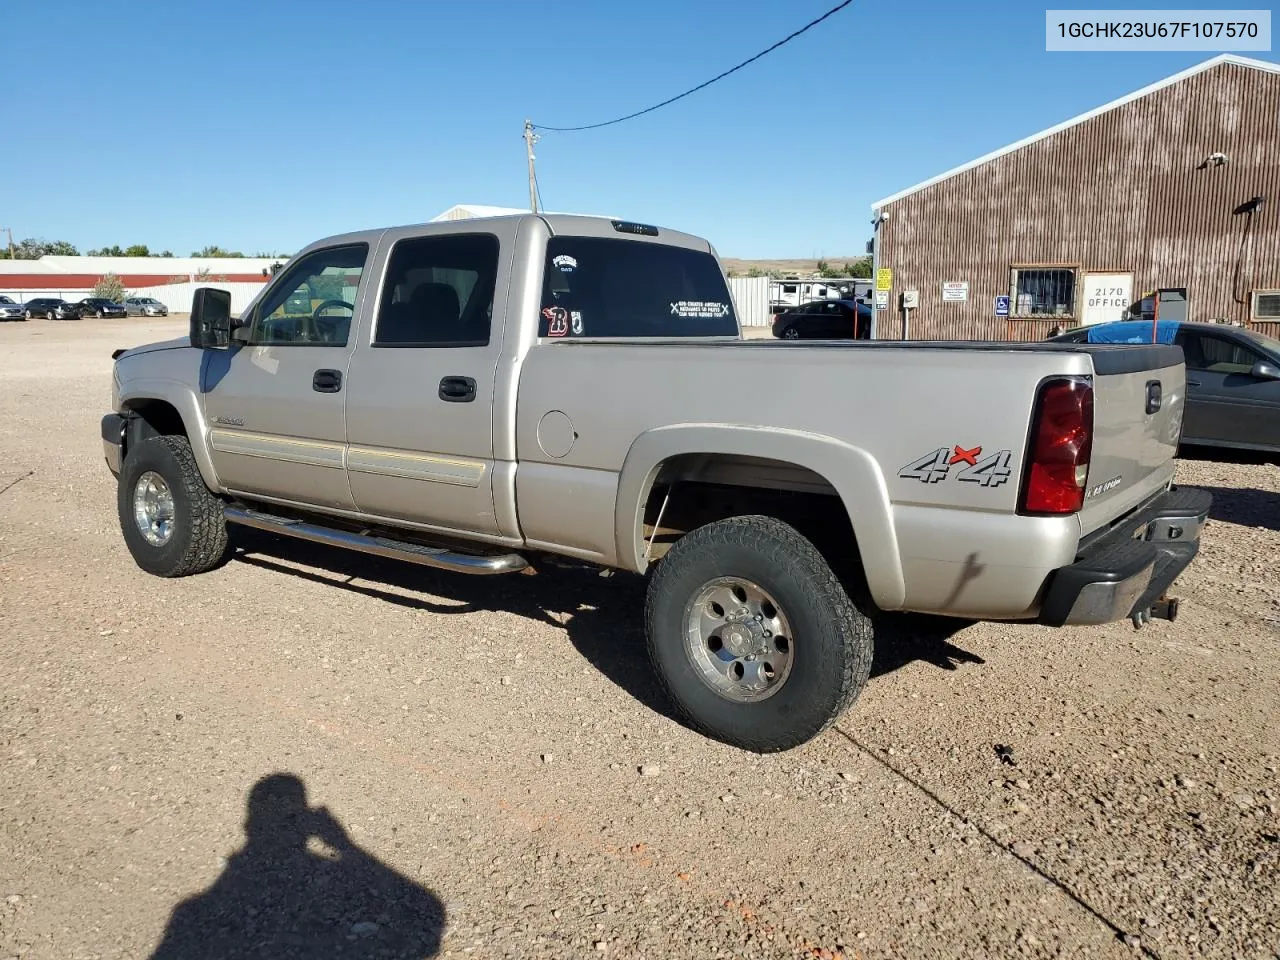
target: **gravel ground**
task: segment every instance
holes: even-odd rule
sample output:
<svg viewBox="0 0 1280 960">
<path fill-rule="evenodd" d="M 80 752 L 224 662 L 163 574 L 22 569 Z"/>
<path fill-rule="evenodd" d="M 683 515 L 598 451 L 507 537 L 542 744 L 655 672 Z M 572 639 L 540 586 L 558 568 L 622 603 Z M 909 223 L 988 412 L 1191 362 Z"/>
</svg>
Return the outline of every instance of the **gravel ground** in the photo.
<svg viewBox="0 0 1280 960">
<path fill-rule="evenodd" d="M 443 574 L 263 537 L 239 536 L 237 557 L 216 572 L 176 582 L 147 577 L 132 564 L 117 529 L 113 481 L 102 462 L 97 422 L 108 406 L 111 348 L 182 334 L 180 319 L 0 325 L 0 672 L 0 958 L 492 956 L 496 957 L 1275 957 L 1280 954 L 1280 724 L 1278 720 L 1280 477 L 1268 461 L 1184 460 L 1181 481 L 1212 487 L 1218 500 L 1200 557 L 1178 584 L 1184 607 L 1177 623 L 1081 629 L 903 620 L 901 641 L 880 651 L 867 691 L 837 727 L 801 750 L 760 758 L 700 738 L 671 719 L 642 656 L 639 579 L 568 570 L 499 580 Z"/>
</svg>

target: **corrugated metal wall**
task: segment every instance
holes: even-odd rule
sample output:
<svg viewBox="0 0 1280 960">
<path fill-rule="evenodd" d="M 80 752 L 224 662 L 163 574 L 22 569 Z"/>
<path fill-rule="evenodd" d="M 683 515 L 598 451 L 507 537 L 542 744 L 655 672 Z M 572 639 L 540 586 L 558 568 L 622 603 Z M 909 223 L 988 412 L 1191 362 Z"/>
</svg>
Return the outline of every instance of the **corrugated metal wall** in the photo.
<svg viewBox="0 0 1280 960">
<path fill-rule="evenodd" d="M 195 289 L 202 287 L 210 287 L 230 291 L 232 300 L 231 308 L 233 313 L 241 313 L 263 287 L 265 282 L 253 283 L 245 282 L 199 281 L 144 288 L 132 289 L 127 292 L 128 296 L 146 296 L 153 297 L 166 305 L 171 312 L 190 313 Z"/>
<path fill-rule="evenodd" d="M 728 277 L 730 290 L 741 326 L 769 326 L 772 320 L 769 310 L 769 287 L 770 281 L 768 277 Z"/>
<path fill-rule="evenodd" d="M 1053 326 L 1078 324 L 1084 272 L 1134 272 L 1133 299 L 1158 286 L 1188 288 L 1188 318 L 1247 321 L 1251 290 L 1280 287 L 1280 75 L 1232 63 L 1224 63 L 884 206 L 891 217 L 880 226 L 880 265 L 894 269 L 891 308 L 877 313 L 879 339 L 895 339 L 903 336 L 899 294 L 906 289 L 919 289 L 919 308 L 912 313 L 908 336 L 914 339 L 1043 339 Z M 1010 294 L 1010 267 L 1033 264 L 1061 264 L 1079 268 L 1075 313 L 1039 321 L 995 318 L 994 296 Z M 944 304 L 940 286 L 946 281 L 969 281 L 969 301 Z M 1232 212 L 1259 194 L 1268 199 L 1255 215 Z M 1227 154 L 1226 165 L 1201 166 L 1215 151 Z"/>
</svg>

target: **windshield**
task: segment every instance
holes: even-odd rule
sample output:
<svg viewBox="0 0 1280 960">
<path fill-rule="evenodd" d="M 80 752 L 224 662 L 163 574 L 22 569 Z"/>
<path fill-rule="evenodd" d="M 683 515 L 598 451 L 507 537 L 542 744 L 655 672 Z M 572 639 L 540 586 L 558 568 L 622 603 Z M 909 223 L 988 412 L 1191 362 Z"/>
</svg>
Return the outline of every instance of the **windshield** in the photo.
<svg viewBox="0 0 1280 960">
<path fill-rule="evenodd" d="M 1280 339 L 1252 330 L 1241 331 L 1246 337 L 1263 349 L 1268 351 L 1274 355 L 1280 358 Z"/>
<path fill-rule="evenodd" d="M 582 337 L 589 338 L 738 336 L 738 328 L 732 300 L 718 262 L 710 253 L 659 243 L 609 238 L 555 237 L 548 244 L 539 332 L 541 337 Z"/>
</svg>

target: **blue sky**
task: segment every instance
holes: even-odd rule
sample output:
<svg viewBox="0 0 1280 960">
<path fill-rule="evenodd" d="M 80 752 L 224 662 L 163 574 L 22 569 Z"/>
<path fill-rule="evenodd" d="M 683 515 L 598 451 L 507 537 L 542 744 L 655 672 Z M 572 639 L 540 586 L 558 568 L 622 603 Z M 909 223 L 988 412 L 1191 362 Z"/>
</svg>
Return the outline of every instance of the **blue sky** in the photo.
<svg viewBox="0 0 1280 960">
<path fill-rule="evenodd" d="M 834 0 L 560 0 L 553 2 L 406 0 L 175 3 L 170 0 L 4 0 L 0 10 L 6 65 L 0 100 L 0 222 L 20 238 L 67 239 L 81 248 L 138 242 L 184 255 L 209 242 L 244 251 L 291 251 L 323 235 L 364 227 L 423 221 L 457 202 L 522 206 L 528 202 L 521 122 L 574 126 L 629 113 L 697 84 L 775 41 L 834 4 Z M 1207 58 L 1211 53 L 1045 53 L 1043 3 L 936 0 L 860 0 L 820 26 L 736 75 L 659 112 L 600 131 L 546 135 L 536 151 L 543 202 L 549 209 L 617 215 L 705 234 L 726 257 L 844 256 L 861 252 L 869 234 L 870 202 Z"/>
</svg>

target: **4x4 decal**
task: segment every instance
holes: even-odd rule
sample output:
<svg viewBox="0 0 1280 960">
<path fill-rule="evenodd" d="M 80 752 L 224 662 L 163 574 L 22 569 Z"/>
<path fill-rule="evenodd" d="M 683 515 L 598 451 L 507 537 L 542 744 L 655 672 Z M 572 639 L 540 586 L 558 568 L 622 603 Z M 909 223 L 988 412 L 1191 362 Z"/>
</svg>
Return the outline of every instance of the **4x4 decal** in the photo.
<svg viewBox="0 0 1280 960">
<path fill-rule="evenodd" d="M 926 483 L 937 483 L 949 477 L 952 466 L 961 466 L 956 475 L 956 481 L 979 484 L 985 487 L 999 486 L 1007 482 L 1012 473 L 1010 450 L 1001 450 L 980 460 L 983 449 L 981 445 L 971 448 L 954 445 L 936 449 L 904 466 L 898 473 L 899 478 L 916 480 Z"/>
</svg>

